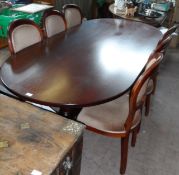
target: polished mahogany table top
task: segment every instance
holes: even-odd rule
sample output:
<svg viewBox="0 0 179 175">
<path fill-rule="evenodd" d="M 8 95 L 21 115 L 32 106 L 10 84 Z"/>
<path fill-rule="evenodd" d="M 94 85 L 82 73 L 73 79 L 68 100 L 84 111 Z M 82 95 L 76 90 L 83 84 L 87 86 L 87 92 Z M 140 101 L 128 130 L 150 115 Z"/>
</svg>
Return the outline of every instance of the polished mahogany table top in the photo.
<svg viewBox="0 0 179 175">
<path fill-rule="evenodd" d="M 162 35 L 158 29 L 145 24 L 131 21 L 118 19 L 98 19 L 86 21 L 81 25 L 53 37 L 41 43 L 36 44 L 25 49 L 10 57 L 3 65 L 1 69 L 1 79 L 8 89 L 20 97 L 33 102 L 51 106 L 66 106 L 75 108 L 100 104 L 114 99 L 120 96 L 130 89 L 143 69 L 150 55 L 154 50 Z"/>
</svg>

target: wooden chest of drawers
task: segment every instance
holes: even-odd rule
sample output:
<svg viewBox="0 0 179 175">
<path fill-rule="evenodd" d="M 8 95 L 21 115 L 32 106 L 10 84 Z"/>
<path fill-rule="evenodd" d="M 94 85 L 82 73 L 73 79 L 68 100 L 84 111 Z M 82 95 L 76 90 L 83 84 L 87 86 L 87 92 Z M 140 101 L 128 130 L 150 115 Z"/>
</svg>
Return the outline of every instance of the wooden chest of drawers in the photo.
<svg viewBox="0 0 179 175">
<path fill-rule="evenodd" d="M 81 156 L 82 150 L 82 145 L 83 141 L 82 134 L 84 127 L 83 125 L 73 121 L 63 118 L 62 117 L 38 108 L 24 102 L 21 102 L 3 95 L 0 95 L 0 175 L 68 175 L 79 175 L 80 173 Z"/>
</svg>

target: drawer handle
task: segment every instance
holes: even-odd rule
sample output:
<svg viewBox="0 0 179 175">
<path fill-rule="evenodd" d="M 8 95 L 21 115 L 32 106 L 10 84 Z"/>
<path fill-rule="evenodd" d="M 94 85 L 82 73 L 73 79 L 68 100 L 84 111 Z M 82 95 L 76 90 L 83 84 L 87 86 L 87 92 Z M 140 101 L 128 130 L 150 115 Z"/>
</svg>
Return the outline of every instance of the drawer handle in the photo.
<svg viewBox="0 0 179 175">
<path fill-rule="evenodd" d="M 70 161 L 70 157 L 68 157 L 70 156 L 66 157 L 66 159 L 63 163 L 63 166 L 66 173 L 65 175 L 69 175 L 69 173 L 72 167 L 72 161 Z"/>
</svg>

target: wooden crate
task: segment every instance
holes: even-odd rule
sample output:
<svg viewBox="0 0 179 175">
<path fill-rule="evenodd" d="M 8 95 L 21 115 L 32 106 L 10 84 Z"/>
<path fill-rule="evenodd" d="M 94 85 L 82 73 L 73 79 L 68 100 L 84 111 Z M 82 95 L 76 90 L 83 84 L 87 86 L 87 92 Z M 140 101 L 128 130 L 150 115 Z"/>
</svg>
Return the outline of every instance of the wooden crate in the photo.
<svg viewBox="0 0 179 175">
<path fill-rule="evenodd" d="M 19 101 L 3 95 L 0 95 L 0 175 L 35 175 L 35 171 L 42 175 L 66 175 L 69 167 L 69 175 L 80 175 L 80 168 L 82 148 L 82 134 L 84 127 L 83 125 L 71 120 L 63 118 L 60 116 L 33 106 L 24 102 Z M 72 167 L 69 166 L 72 164 Z"/>
</svg>

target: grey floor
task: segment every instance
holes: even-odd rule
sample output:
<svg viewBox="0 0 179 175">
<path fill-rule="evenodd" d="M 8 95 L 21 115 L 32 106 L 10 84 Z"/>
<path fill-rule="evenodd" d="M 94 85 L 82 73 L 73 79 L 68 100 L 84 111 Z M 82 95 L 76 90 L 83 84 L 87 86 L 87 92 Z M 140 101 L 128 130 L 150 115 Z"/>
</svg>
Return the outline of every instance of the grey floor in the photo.
<svg viewBox="0 0 179 175">
<path fill-rule="evenodd" d="M 156 93 L 152 98 L 151 110 L 148 118 L 144 117 L 143 118 L 142 126 L 141 131 L 138 137 L 137 143 L 135 148 L 129 147 L 128 165 L 126 175 L 179 175 L 179 48 L 175 49 L 169 49 L 162 65 L 160 71 Z M 89 131 L 85 131 L 84 138 L 84 144 L 82 164 L 81 175 L 118 175 L 118 167 L 120 155 L 120 140 L 106 137 L 99 135 L 93 133 Z"/>
<path fill-rule="evenodd" d="M 157 90 L 155 95 L 152 99 L 152 104 L 150 114 L 148 118 L 144 117 L 143 118 L 142 126 L 141 131 L 138 137 L 137 143 L 135 148 L 129 147 L 128 165 L 126 175 L 179 175 L 179 48 L 175 49 L 169 49 L 165 58 L 165 60 L 161 67 L 158 81 Z M 92 133 L 88 131 L 85 131 L 84 136 L 84 144 L 82 164 L 81 175 L 118 175 L 118 167 L 120 155 L 120 140 L 106 137 Z M 0 64 L 9 54 L 7 50 L 0 50 Z"/>
</svg>

